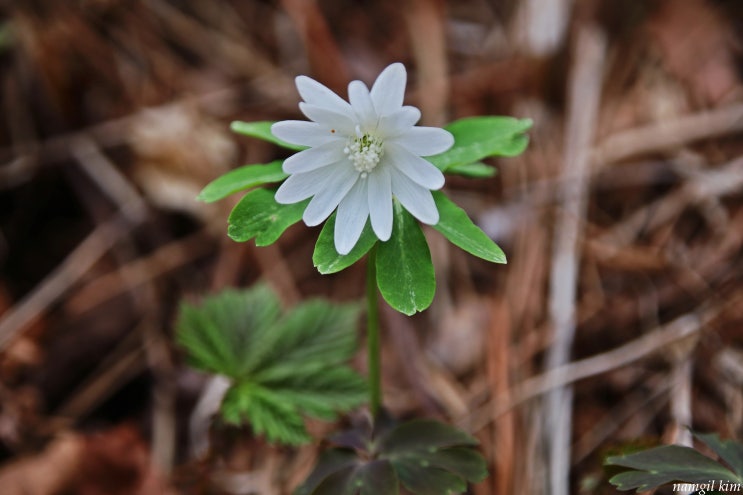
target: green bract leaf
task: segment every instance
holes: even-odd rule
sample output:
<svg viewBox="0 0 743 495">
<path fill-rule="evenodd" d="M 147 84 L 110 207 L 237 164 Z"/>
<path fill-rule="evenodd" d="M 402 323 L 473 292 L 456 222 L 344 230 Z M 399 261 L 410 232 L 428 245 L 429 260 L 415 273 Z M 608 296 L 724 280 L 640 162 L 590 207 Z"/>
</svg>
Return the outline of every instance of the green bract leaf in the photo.
<svg viewBox="0 0 743 495">
<path fill-rule="evenodd" d="M 298 151 L 306 149 L 306 147 L 288 143 L 275 137 L 271 132 L 270 129 L 274 122 L 268 121 L 251 122 L 233 121 L 230 126 L 232 131 L 240 134 L 270 142 L 282 147 L 292 150 Z"/>
<path fill-rule="evenodd" d="M 246 194 L 234 208 L 229 217 L 228 236 L 238 242 L 245 242 L 255 237 L 256 246 L 266 246 L 275 242 L 287 228 L 300 220 L 309 200 L 298 203 L 286 205 L 277 203 L 274 198 L 274 191 L 262 189 L 257 189 Z"/>
<path fill-rule="evenodd" d="M 413 495 L 447 495 L 466 491 L 467 483 L 480 481 L 488 475 L 484 458 L 472 447 L 478 443 L 470 436 L 450 426 L 430 420 L 416 420 L 396 426 L 391 425 L 387 431 L 375 432 L 363 427 L 335 436 L 345 440 L 352 438 L 355 450 L 337 448 L 323 454 L 315 469 L 304 484 L 296 490 L 295 495 L 356 495 L 361 494 L 398 495 L 400 482 Z"/>
<path fill-rule="evenodd" d="M 454 135 L 455 141 L 454 147 L 443 153 L 425 158 L 445 172 L 454 167 L 470 164 L 491 156 L 516 156 L 524 151 L 528 143 L 528 137 L 524 134 L 532 125 L 532 121 L 528 119 L 518 119 L 510 117 L 489 116 L 460 119 L 444 127 Z"/>
<path fill-rule="evenodd" d="M 248 291 L 227 291 L 204 300 L 201 306 L 182 305 L 177 327 L 177 340 L 188 351 L 190 362 L 200 369 L 230 377 L 233 383 L 222 402 L 222 415 L 229 423 L 249 422 L 256 434 L 264 434 L 269 441 L 295 444 L 310 440 L 304 428 L 303 415 L 332 420 L 338 412 L 351 409 L 364 401 L 367 389 L 364 379 L 346 365 L 356 350 L 356 325 L 360 308 L 357 304 L 336 305 L 320 300 L 309 301 L 282 315 L 277 297 L 263 285 Z"/>
<path fill-rule="evenodd" d="M 439 222 L 432 227 L 442 233 L 448 240 L 462 249 L 480 258 L 496 263 L 506 263 L 506 256 L 498 245 L 494 242 L 477 226 L 473 223 L 464 210 L 460 208 L 439 191 L 434 191 L 433 195 L 440 217 Z"/>
<path fill-rule="evenodd" d="M 395 200 L 392 235 L 388 241 L 379 243 L 376 262 L 377 266 L 376 270 L 378 286 L 381 294 L 390 306 L 400 312 L 409 315 L 426 309 L 432 302 L 435 291 L 435 275 L 427 242 L 417 221 Z"/>
<path fill-rule="evenodd" d="M 495 176 L 497 173 L 497 169 L 490 165 L 485 164 L 481 162 L 476 162 L 460 165 L 453 165 L 446 169 L 447 174 L 454 174 L 472 178 L 489 178 Z"/>
<path fill-rule="evenodd" d="M 373 232 L 368 221 L 363 230 L 360 239 L 351 251 L 346 255 L 341 255 L 336 251 L 334 241 L 334 233 L 336 214 L 334 212 L 326 222 L 318 238 L 313 255 L 313 262 L 315 266 L 321 274 L 329 274 L 338 272 L 348 267 L 363 257 L 377 241 L 377 237 Z"/>
<path fill-rule="evenodd" d="M 743 483 L 743 479 L 738 477 L 732 472 L 717 462 L 688 447 L 673 445 L 666 445 L 630 454 L 607 457 L 605 464 L 620 466 L 630 469 L 612 477 L 609 481 L 621 490 L 630 490 L 645 491 L 672 482 L 705 483 L 713 480 L 737 483 Z"/>
<path fill-rule="evenodd" d="M 281 181 L 288 177 L 288 174 L 284 173 L 282 169 L 283 161 L 279 160 L 263 165 L 247 165 L 233 170 L 221 176 L 210 183 L 202 190 L 197 199 L 209 203 L 222 199 L 234 193 L 254 187 L 262 185 Z"/>
</svg>

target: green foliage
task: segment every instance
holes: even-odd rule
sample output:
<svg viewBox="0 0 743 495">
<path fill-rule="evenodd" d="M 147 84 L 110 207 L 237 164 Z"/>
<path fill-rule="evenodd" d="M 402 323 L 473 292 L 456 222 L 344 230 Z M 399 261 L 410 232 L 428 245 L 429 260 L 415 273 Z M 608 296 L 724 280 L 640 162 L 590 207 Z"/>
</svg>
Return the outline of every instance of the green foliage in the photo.
<svg viewBox="0 0 743 495">
<path fill-rule="evenodd" d="M 181 306 L 177 327 L 177 341 L 186 349 L 190 365 L 207 372 L 224 375 L 233 381 L 224 398 L 220 412 L 227 422 L 238 424 L 249 422 L 256 434 L 264 435 L 269 441 L 291 444 L 301 443 L 310 440 L 304 428 L 304 415 L 333 421 L 337 412 L 350 410 L 363 402 L 366 392 L 366 384 L 360 376 L 346 365 L 356 350 L 356 324 L 360 307 L 354 304 L 337 305 L 321 300 L 310 301 L 283 313 L 276 297 L 267 287 L 261 285 L 246 291 L 228 290 L 206 299 L 198 306 L 187 304 Z"/>
<path fill-rule="evenodd" d="M 440 220 L 433 228 L 442 233 L 452 243 L 473 255 L 494 263 L 506 263 L 506 258 L 501 248 L 490 239 L 479 227 L 475 225 L 465 212 L 440 192 L 436 190 L 433 194 L 440 216 Z"/>
<path fill-rule="evenodd" d="M 460 119 L 444 127 L 455 137 L 455 145 L 445 152 L 425 158 L 445 172 L 449 172 L 453 167 L 455 172 L 459 168 L 492 156 L 516 156 L 522 153 L 528 144 L 528 137 L 524 134 L 532 125 L 532 121 L 528 119 L 518 119 L 510 117 L 494 116 L 483 116 Z"/>
<path fill-rule="evenodd" d="M 251 122 L 233 121 L 231 124 L 231 130 L 236 133 L 270 142 L 284 148 L 296 151 L 300 151 L 306 149 L 306 147 L 288 143 L 275 137 L 271 132 L 270 129 L 274 122 L 266 121 Z"/>
<path fill-rule="evenodd" d="M 478 482 L 488 475 L 485 461 L 475 448 L 477 441 L 470 436 L 450 426 L 431 420 L 415 420 L 407 423 L 380 425 L 377 432 L 366 425 L 336 436 L 330 440 L 336 446 L 322 455 L 313 471 L 305 482 L 295 491 L 295 495 L 397 495 L 402 487 L 416 495 L 446 495 L 466 492 L 467 482 Z"/>
<path fill-rule="evenodd" d="M 254 238 L 257 246 L 266 246 L 275 242 L 288 227 L 300 221 L 309 200 L 289 205 L 277 203 L 274 198 L 274 191 L 263 189 L 257 189 L 246 194 L 234 208 L 229 217 L 228 236 L 238 242 L 244 242 Z"/>
<path fill-rule="evenodd" d="M 325 274 L 329 274 L 338 272 L 353 264 L 364 256 L 377 241 L 377 237 L 373 232 L 368 221 L 363 230 L 359 240 L 352 250 L 346 255 L 341 255 L 336 252 L 334 241 L 334 233 L 336 213 L 333 213 L 326 222 L 318 238 L 313 255 L 313 263 L 320 273 Z"/>
<path fill-rule="evenodd" d="M 387 303 L 396 310 L 407 315 L 411 315 L 418 311 L 424 311 L 431 303 L 435 293 L 435 275 L 428 244 L 418 222 L 395 200 L 392 235 L 388 241 L 379 243 L 376 261 L 376 269 L 377 281 L 380 292 Z"/>
<path fill-rule="evenodd" d="M 368 221 L 356 246 L 346 255 L 337 254 L 334 243 L 335 213 L 326 221 L 315 245 L 313 263 L 321 274 L 337 273 L 358 261 L 378 242 L 377 281 L 382 296 L 395 309 L 407 315 L 426 309 L 432 302 L 435 291 L 435 278 L 428 245 L 416 220 L 395 201 L 392 238 L 385 242 L 379 242 Z M 445 127 L 455 138 L 455 145 L 447 152 L 425 158 L 445 172 L 475 178 L 486 178 L 495 175 L 496 169 L 479 161 L 492 156 L 514 156 L 522 153 L 528 143 L 526 132 L 532 125 L 531 120 L 506 117 L 487 116 L 460 119 Z M 289 205 L 275 202 L 273 190 L 257 189 L 247 193 L 229 215 L 228 235 L 237 242 L 244 242 L 254 238 L 257 246 L 265 246 L 276 242 L 286 229 L 301 219 L 309 200 Z M 451 242 L 469 253 L 494 263 L 507 263 L 503 251 L 457 206 L 441 192 L 433 192 L 441 220 L 434 227 Z M 288 176 L 283 172 L 281 160 L 264 165 L 250 165 L 233 170 L 206 186 L 198 197 L 207 202 L 219 200 L 232 193 L 280 181 Z M 271 142 L 292 150 L 306 149 L 279 140 L 269 131 L 273 122 L 233 122 L 231 127 L 235 132 Z"/>
<path fill-rule="evenodd" d="M 481 162 L 475 162 L 471 163 L 459 165 L 454 165 L 447 168 L 446 172 L 449 174 L 459 175 L 470 178 L 481 179 L 493 177 L 497 174 L 497 169 L 494 167 Z"/>
<path fill-rule="evenodd" d="M 197 199 L 209 203 L 220 200 L 234 193 L 254 187 L 282 181 L 289 176 L 282 169 L 283 161 L 279 160 L 263 165 L 248 165 L 232 170 L 216 179 L 207 185 L 200 193 Z"/>
<path fill-rule="evenodd" d="M 695 437 L 712 449 L 731 469 L 689 447 L 674 445 L 666 445 L 628 454 L 606 457 L 605 465 L 618 466 L 626 469 L 608 480 L 620 490 L 630 490 L 645 491 L 668 483 L 677 482 L 696 484 L 708 483 L 712 480 L 718 483 L 718 488 L 720 482 L 738 484 L 743 484 L 743 444 L 730 440 L 723 441 L 715 434 L 695 434 Z"/>
</svg>

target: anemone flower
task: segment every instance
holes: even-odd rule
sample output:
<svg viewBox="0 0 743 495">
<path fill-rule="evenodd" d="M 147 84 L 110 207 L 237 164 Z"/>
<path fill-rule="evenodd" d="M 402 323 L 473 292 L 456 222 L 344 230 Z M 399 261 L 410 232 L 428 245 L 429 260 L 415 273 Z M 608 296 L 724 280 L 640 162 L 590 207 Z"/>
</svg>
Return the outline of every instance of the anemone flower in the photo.
<svg viewBox="0 0 743 495">
<path fill-rule="evenodd" d="M 340 255 L 348 254 L 357 242 L 369 217 L 373 231 L 380 241 L 387 241 L 391 236 L 393 221 L 393 199 L 397 201 L 423 224 L 435 225 L 440 217 L 431 193 L 444 185 L 444 177 L 440 170 L 422 157 L 444 152 L 454 144 L 454 137 L 447 131 L 439 128 L 415 126 L 421 115 L 417 108 L 403 105 L 407 74 L 403 65 L 395 62 L 381 73 L 370 90 L 362 81 L 352 81 L 348 86 L 349 103 L 318 82 L 306 76 L 296 77 L 296 87 L 304 101 L 299 103 L 300 109 L 310 121 L 283 121 L 275 123 L 270 130 L 275 136 L 290 143 L 309 147 L 284 160 L 283 169 L 289 176 L 275 193 L 277 203 L 290 204 L 312 198 L 303 214 L 303 220 L 309 226 L 319 225 L 337 209 L 334 237 L 335 247 Z"/>
</svg>

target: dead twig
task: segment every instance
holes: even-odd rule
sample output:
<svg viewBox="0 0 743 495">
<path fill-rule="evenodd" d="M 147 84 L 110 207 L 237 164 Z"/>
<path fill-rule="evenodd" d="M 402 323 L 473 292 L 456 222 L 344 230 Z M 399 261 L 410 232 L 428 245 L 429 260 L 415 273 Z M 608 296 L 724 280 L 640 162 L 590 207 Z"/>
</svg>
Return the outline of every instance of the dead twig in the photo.
<svg viewBox="0 0 743 495">
<path fill-rule="evenodd" d="M 579 244 L 585 216 L 589 181 L 590 149 L 598 116 L 606 46 L 605 35 L 594 26 L 584 26 L 579 33 L 575 50 L 575 65 L 570 78 L 568 115 L 563 168 L 563 173 L 576 179 L 572 181 L 564 181 L 561 188 L 562 208 L 556 224 L 550 282 L 549 312 L 554 332 L 552 345 L 547 352 L 546 363 L 547 370 L 559 370 L 569 361 L 575 330 L 575 307 L 579 261 L 580 257 Z M 549 493 L 556 495 L 569 495 L 570 453 L 572 425 L 572 389 L 568 387 L 556 387 L 550 391 L 545 399 L 544 410 L 544 442 L 547 447 L 547 462 L 549 474 Z"/>
</svg>

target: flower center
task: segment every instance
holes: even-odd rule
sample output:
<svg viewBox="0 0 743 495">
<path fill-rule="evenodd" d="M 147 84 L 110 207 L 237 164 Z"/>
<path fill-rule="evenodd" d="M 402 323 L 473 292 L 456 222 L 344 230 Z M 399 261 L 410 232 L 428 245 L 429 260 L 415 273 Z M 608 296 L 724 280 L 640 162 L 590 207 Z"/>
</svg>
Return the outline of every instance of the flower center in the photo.
<svg viewBox="0 0 743 495">
<path fill-rule="evenodd" d="M 362 178 L 366 178 L 368 174 L 377 166 L 384 152 L 383 141 L 374 135 L 357 132 L 357 136 L 349 138 L 344 149 L 344 153 L 348 156 L 354 167 L 360 173 Z"/>
</svg>

